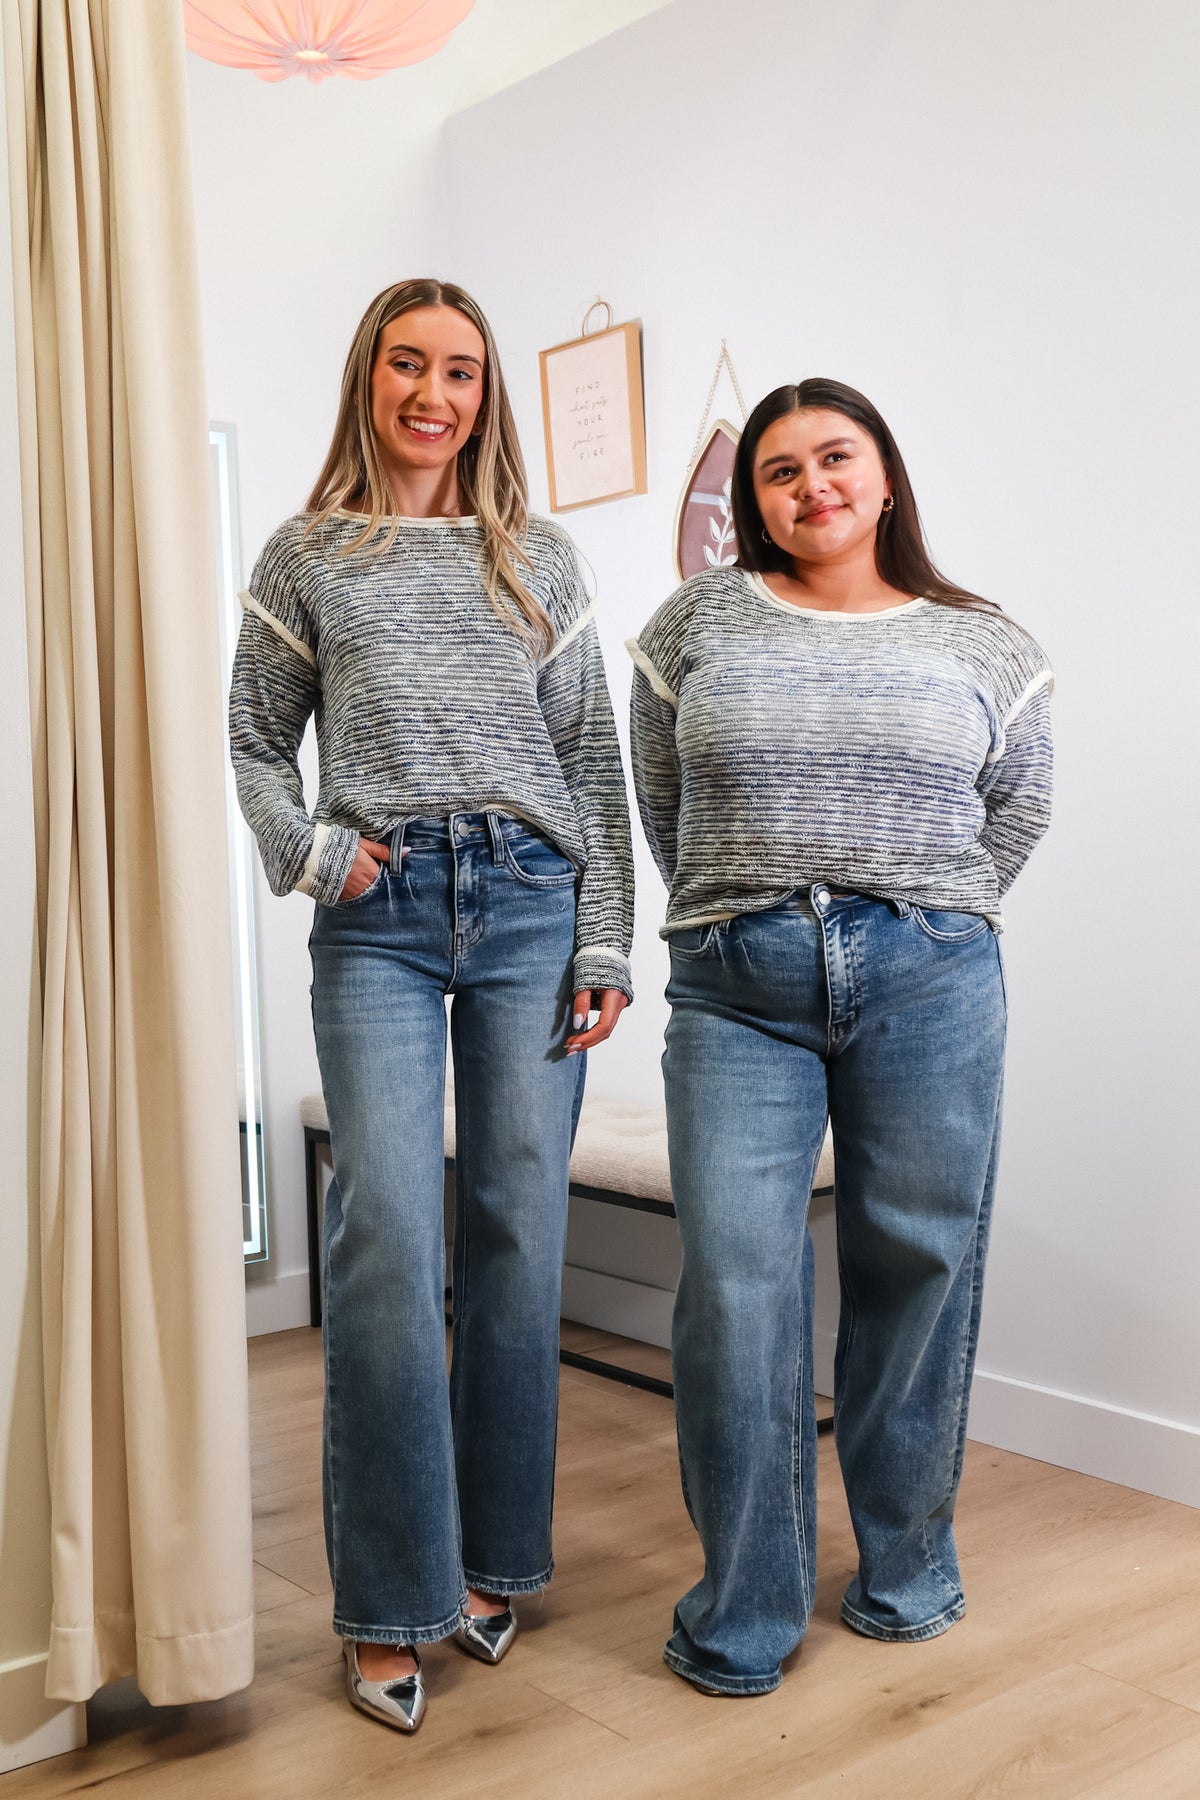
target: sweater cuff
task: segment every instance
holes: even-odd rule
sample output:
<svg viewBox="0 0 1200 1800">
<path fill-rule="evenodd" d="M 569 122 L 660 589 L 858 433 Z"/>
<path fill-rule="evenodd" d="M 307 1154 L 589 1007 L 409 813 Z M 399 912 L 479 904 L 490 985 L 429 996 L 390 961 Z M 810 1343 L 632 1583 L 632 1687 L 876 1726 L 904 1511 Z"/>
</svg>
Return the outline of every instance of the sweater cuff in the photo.
<svg viewBox="0 0 1200 1800">
<path fill-rule="evenodd" d="M 347 828 L 317 823 L 314 828 L 313 844 L 303 870 L 296 884 L 296 890 L 305 893 L 321 904 L 334 905 L 339 899 L 358 850 L 360 834 Z"/>
<path fill-rule="evenodd" d="M 619 948 L 606 946 L 585 946 L 576 950 L 574 957 L 574 992 L 597 989 L 612 988 L 620 990 L 632 1002 L 633 996 L 629 959 Z"/>
</svg>

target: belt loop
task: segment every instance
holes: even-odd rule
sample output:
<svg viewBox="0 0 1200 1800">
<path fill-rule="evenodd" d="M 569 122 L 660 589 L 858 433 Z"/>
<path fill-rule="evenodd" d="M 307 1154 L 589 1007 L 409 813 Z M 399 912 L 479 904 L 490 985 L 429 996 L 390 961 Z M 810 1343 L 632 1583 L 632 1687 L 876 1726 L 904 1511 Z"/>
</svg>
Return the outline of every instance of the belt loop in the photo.
<svg viewBox="0 0 1200 1800">
<path fill-rule="evenodd" d="M 504 861 L 503 838 L 500 814 L 488 810 L 484 816 L 486 817 L 491 843 L 494 865 L 499 865 Z"/>
<path fill-rule="evenodd" d="M 389 866 L 394 873 L 399 871 L 404 853 L 403 845 L 407 825 L 411 822 L 411 818 L 405 818 L 393 829 L 390 839 L 390 849 Z"/>
</svg>

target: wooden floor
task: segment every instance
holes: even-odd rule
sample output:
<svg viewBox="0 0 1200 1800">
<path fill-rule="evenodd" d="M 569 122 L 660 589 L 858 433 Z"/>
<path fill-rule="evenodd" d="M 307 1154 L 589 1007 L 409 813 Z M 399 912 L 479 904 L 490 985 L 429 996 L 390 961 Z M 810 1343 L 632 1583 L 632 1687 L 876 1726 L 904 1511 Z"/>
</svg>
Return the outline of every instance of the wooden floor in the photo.
<svg viewBox="0 0 1200 1800">
<path fill-rule="evenodd" d="M 732 1800 L 798 1795 L 856 1800 L 948 1800 L 1033 1794 L 1055 1800 L 1196 1800 L 1200 1793 L 1200 1516 L 1193 1510 L 985 1447 L 970 1445 L 959 1513 L 959 1537 L 970 1616 L 946 1636 L 920 1646 L 877 1644 L 854 1635 L 838 1622 L 839 1596 L 852 1567 L 852 1542 L 830 1439 L 822 1439 L 820 1580 L 813 1627 L 775 1695 L 739 1701 L 701 1697 L 660 1662 L 674 1600 L 698 1575 L 697 1546 L 679 1498 L 671 1407 L 664 1399 L 578 1372 L 563 1370 L 556 1546 L 560 1571 L 546 1597 L 521 1607 L 522 1636 L 506 1663 L 493 1671 L 440 1644 L 424 1656 L 431 1707 L 419 1736 L 407 1740 L 354 1714 L 344 1701 L 320 1528 L 319 1449 L 321 1371 L 318 1334 L 305 1329 L 251 1341 L 258 1604 L 258 1678 L 248 1692 L 204 1707 L 150 1710 L 127 1682 L 107 1690 L 90 1709 L 90 1748 L 0 1779 L 0 1800 L 79 1793 L 215 1800 L 300 1800 L 395 1794 L 422 1800 L 475 1800 L 481 1792 L 523 1800 Z M 572 1347 L 601 1351 L 616 1341 L 569 1326 Z M 664 1352 L 622 1345 L 656 1371 Z"/>
</svg>

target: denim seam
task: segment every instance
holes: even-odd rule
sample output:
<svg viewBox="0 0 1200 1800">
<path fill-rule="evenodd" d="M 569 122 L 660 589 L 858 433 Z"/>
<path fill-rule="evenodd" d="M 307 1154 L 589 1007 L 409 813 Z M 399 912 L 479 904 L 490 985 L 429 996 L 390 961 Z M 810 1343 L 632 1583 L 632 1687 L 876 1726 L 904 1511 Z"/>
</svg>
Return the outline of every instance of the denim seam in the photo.
<svg viewBox="0 0 1200 1800">
<path fill-rule="evenodd" d="M 737 1696 L 750 1696 L 773 1692 L 781 1683 L 783 1673 L 777 1672 L 771 1677 L 730 1677 L 718 1675 L 703 1667 L 679 1656 L 667 1646 L 664 1650 L 663 1660 L 673 1671 L 697 1685 L 718 1690 L 722 1693 Z"/>
<path fill-rule="evenodd" d="M 332 1628 L 339 1637 L 361 1643 L 374 1643 L 406 1646 L 439 1642 L 452 1635 L 461 1624 L 468 1597 L 464 1588 L 457 1612 L 435 1625 L 428 1627 L 414 1627 L 404 1624 L 391 1627 L 366 1626 L 339 1619 L 335 1613 Z"/>
<path fill-rule="evenodd" d="M 1001 994 L 1005 1017 L 1007 1022 L 1008 1003 L 1007 980 L 1003 950 L 998 938 L 993 931 L 993 935 L 998 962 L 1001 988 Z"/>
<path fill-rule="evenodd" d="M 502 832 L 500 839 L 500 854 L 497 865 L 513 876 L 520 882 L 533 888 L 548 888 L 565 887 L 576 883 L 581 872 L 572 864 L 568 870 L 551 875 L 537 875 L 524 870 L 517 859 L 509 837 Z M 563 852 L 558 851 L 565 861 L 570 862 Z"/>
<path fill-rule="evenodd" d="M 719 925 L 719 921 L 710 921 L 706 927 L 702 927 L 704 935 L 699 945 L 693 948 L 678 947 L 668 939 L 670 953 L 684 960 L 696 960 L 708 954 L 716 942 Z"/>
<path fill-rule="evenodd" d="M 992 1142 L 976 1226 L 973 1246 L 974 1258 L 972 1273 L 971 1299 L 963 1348 L 960 1410 L 950 1493 L 947 1500 L 953 1497 L 960 1482 L 965 1456 L 965 1447 L 969 1410 L 969 1376 L 978 1341 L 981 1316 L 987 1245 L 999 1145 L 999 1129 L 1002 1094 L 1001 1090 L 993 1123 Z"/>
<path fill-rule="evenodd" d="M 534 876 L 517 868 L 509 855 L 506 847 L 506 862 L 501 866 L 520 883 L 536 891 L 550 891 L 574 887 L 578 879 L 576 871 L 552 876 Z"/>
<path fill-rule="evenodd" d="M 461 1370 L 465 1341 L 471 1239 L 467 1197 L 471 1170 L 468 1123 L 469 1110 L 465 1103 L 465 1075 L 460 1075 L 459 1058 L 454 1056 L 456 1132 L 454 1176 L 455 1188 L 455 1260 L 451 1299 L 452 1336 L 451 1377 L 449 1389 L 452 1441 L 456 1440 L 458 1376 Z"/>
<path fill-rule="evenodd" d="M 792 1412 L 792 1472 L 791 1495 L 793 1515 L 793 1527 L 796 1543 L 802 1603 L 806 1620 L 810 1612 L 802 1494 L 802 1484 L 805 1475 L 802 1433 L 803 1429 L 804 1357 L 805 1322 L 802 1317 L 799 1354 L 797 1359 Z"/>
<path fill-rule="evenodd" d="M 464 1586 L 464 1612 L 466 1603 L 465 1588 L 470 1583 L 462 1564 L 462 1519 L 457 1477 L 457 1435 L 458 1395 L 461 1378 L 461 1344 L 465 1326 L 465 1297 L 468 1286 L 467 1272 L 470 1242 L 468 1210 L 464 1200 L 469 1163 L 469 1109 L 464 1100 L 465 1082 L 454 1037 L 455 1019 L 452 1015 L 451 1027 L 454 1076 L 456 1133 L 454 1168 L 454 1238 L 451 1283 L 451 1364 L 447 1395 L 450 1415 L 451 1452 L 456 1466 L 451 1488 L 455 1525 L 455 1548 Z"/>
<path fill-rule="evenodd" d="M 943 933 L 930 925 L 923 909 L 915 904 L 911 908 L 911 915 L 922 933 L 935 942 L 954 945 L 972 942 L 990 928 L 987 918 L 981 918 L 977 925 L 962 933 Z"/>
<path fill-rule="evenodd" d="M 826 919 L 818 914 L 817 923 L 820 930 L 823 960 L 825 972 L 827 1008 L 826 1035 L 826 1058 L 832 1057 L 834 1041 L 834 1006 L 832 972 L 830 966 L 829 940 Z"/>
<path fill-rule="evenodd" d="M 328 1303 L 323 1314 L 323 1337 L 325 1368 L 325 1387 L 324 1402 L 325 1428 L 324 1432 L 329 1504 L 329 1526 L 327 1552 L 330 1567 L 331 1583 L 335 1596 L 338 1588 L 338 1569 L 337 1546 L 339 1539 L 337 1524 L 337 1491 L 335 1440 L 333 1423 L 336 1413 L 332 1398 L 334 1390 L 334 1353 Z M 327 1243 L 322 1243 L 323 1291 L 327 1297 L 330 1292 L 330 1257 Z"/>
<path fill-rule="evenodd" d="M 555 1563 L 553 1557 L 539 1575 L 526 1579 L 515 1579 L 484 1574 L 469 1570 L 464 1571 L 465 1579 L 469 1587 L 480 1593 L 513 1596 L 537 1593 L 546 1587 L 554 1575 Z"/>
<path fill-rule="evenodd" d="M 847 935 L 847 961 L 849 965 L 853 994 L 853 1010 L 851 1023 L 845 1035 L 848 1039 L 857 1028 L 867 1003 L 868 994 L 866 978 L 863 965 L 860 924 L 860 909 L 854 908 L 848 913 L 845 923 Z"/>
<path fill-rule="evenodd" d="M 854 1292 L 846 1271 L 846 1263 L 842 1252 L 843 1232 L 842 1227 L 843 1209 L 837 1205 L 836 1182 L 836 1165 L 837 1145 L 835 1136 L 835 1247 L 837 1256 L 840 1294 L 845 1323 L 841 1329 L 841 1355 L 836 1360 L 834 1406 L 835 1438 L 841 1410 L 841 1391 L 844 1386 L 844 1373 L 851 1356 L 856 1335 L 857 1311 Z"/>
<path fill-rule="evenodd" d="M 927 1517 L 921 1524 L 921 1538 L 922 1548 L 928 1572 L 959 1592 L 961 1592 L 958 1582 L 951 1582 L 944 1569 L 934 1555 L 929 1542 L 929 1522 Z"/>
<path fill-rule="evenodd" d="M 960 1596 L 953 1605 L 922 1624 L 890 1630 L 871 1620 L 844 1601 L 841 1608 L 841 1617 L 862 1635 L 882 1641 L 899 1642 L 920 1642 L 942 1634 L 965 1616 L 965 1600 Z"/>
<path fill-rule="evenodd" d="M 693 1525 L 696 1526 L 696 1520 L 689 1489 L 679 1422 L 679 1409 L 677 1405 L 675 1409 L 676 1419 L 676 1443 L 682 1495 L 687 1513 Z"/>
<path fill-rule="evenodd" d="M 453 828 L 448 819 L 450 827 L 449 855 L 451 874 L 451 894 L 450 913 L 451 935 L 450 978 L 447 991 L 453 991 L 460 975 L 461 949 L 459 894 L 459 881 L 460 877 L 459 860 L 453 837 Z"/>
<path fill-rule="evenodd" d="M 454 843 L 455 877 L 456 958 L 455 980 L 461 972 L 461 963 L 457 956 L 457 946 L 465 954 L 476 948 L 483 941 L 484 931 L 483 903 L 480 876 L 481 855 L 486 855 L 489 866 L 495 867 L 490 839 L 484 845 Z M 466 878 L 473 915 L 468 928 L 463 925 L 459 909 L 459 882 L 460 870 Z"/>
<path fill-rule="evenodd" d="M 803 1316 L 803 1299 L 804 1279 L 802 1265 L 801 1282 L 800 1330 L 793 1404 L 792 1439 L 792 1499 L 794 1526 L 799 1560 L 801 1594 L 806 1626 L 812 1608 L 803 1499 L 804 1466 L 803 1410 L 806 1388 L 805 1375 L 808 1363 L 806 1352 L 810 1350 L 812 1338 L 811 1321 Z M 820 1152 L 820 1143 L 812 1160 L 806 1191 L 811 1192 Z"/>
</svg>

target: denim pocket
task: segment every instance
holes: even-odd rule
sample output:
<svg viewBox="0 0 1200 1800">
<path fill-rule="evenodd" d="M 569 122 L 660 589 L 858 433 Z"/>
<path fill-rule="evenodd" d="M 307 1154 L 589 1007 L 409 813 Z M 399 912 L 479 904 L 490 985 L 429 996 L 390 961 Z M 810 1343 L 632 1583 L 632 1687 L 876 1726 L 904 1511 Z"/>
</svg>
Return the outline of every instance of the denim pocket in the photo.
<svg viewBox="0 0 1200 1800">
<path fill-rule="evenodd" d="M 990 928 L 988 919 L 980 914 L 924 908 L 912 904 L 911 915 L 926 936 L 938 942 L 958 944 L 972 940 Z"/>
<path fill-rule="evenodd" d="M 673 931 L 669 934 L 668 943 L 672 955 L 687 959 L 701 957 L 710 950 L 713 945 L 720 926 L 720 921 L 712 921 L 702 925 Z"/>
<path fill-rule="evenodd" d="M 575 883 L 577 872 L 573 863 L 548 840 L 532 832 L 524 831 L 518 833 L 505 833 L 503 839 L 505 865 L 510 873 L 527 885 L 539 888 L 554 888 L 571 886 Z"/>
<path fill-rule="evenodd" d="M 380 863 L 376 878 L 361 893 L 345 900 L 339 898 L 333 905 L 333 910 L 343 911 L 360 905 L 376 896 L 382 890 L 388 870 L 388 865 Z"/>
</svg>

